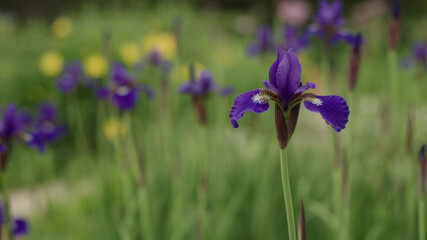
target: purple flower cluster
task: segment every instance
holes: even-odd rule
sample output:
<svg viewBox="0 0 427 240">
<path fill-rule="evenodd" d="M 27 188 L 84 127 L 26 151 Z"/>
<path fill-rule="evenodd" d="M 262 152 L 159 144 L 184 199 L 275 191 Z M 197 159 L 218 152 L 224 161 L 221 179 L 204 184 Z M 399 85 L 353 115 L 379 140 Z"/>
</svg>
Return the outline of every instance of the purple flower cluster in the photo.
<svg viewBox="0 0 427 240">
<path fill-rule="evenodd" d="M 9 148 L 15 139 L 21 140 L 31 147 L 35 147 L 44 153 L 46 144 L 55 141 L 65 133 L 65 127 L 58 123 L 58 112 L 56 107 L 50 103 L 45 103 L 40 105 L 37 115 L 34 117 L 24 111 L 19 111 L 14 104 L 9 104 L 2 113 L 0 120 L 0 142 L 3 143 L 5 148 Z"/>
<path fill-rule="evenodd" d="M 199 79 L 195 80 L 196 79 L 191 79 L 187 82 L 183 83 L 178 87 L 178 91 L 179 93 L 195 95 L 196 96 L 203 97 L 207 96 L 212 93 L 217 93 L 223 96 L 231 94 L 233 90 L 232 86 L 228 86 L 223 88 L 218 87 L 218 85 L 214 82 L 212 78 L 212 74 L 208 71 L 207 72 L 206 70 L 201 72 Z"/>
<path fill-rule="evenodd" d="M 137 83 L 134 79 L 121 64 L 117 63 L 113 63 L 110 69 L 110 81 L 107 86 L 102 86 L 97 88 L 96 94 L 98 99 L 110 99 L 112 103 L 122 111 L 133 109 L 137 101 L 140 92 L 144 92 L 148 98 L 154 97 L 154 93 L 153 89 L 146 85 Z"/>
<path fill-rule="evenodd" d="M 57 86 L 58 90 L 66 94 L 72 92 L 76 87 L 79 81 L 83 76 L 83 73 L 81 63 L 78 61 L 73 61 L 68 64 L 65 67 L 62 74 L 61 74 L 57 80 Z"/>
<path fill-rule="evenodd" d="M 309 36 L 314 35 L 318 37 L 323 38 L 327 44 L 334 44 L 341 40 L 349 42 L 352 37 L 352 34 L 346 30 L 342 28 L 346 21 L 342 16 L 342 9 L 343 5 L 341 1 L 330 2 L 327 0 L 321 0 L 318 7 L 318 11 L 313 20 L 314 23 L 307 28 L 306 32 Z"/>
<path fill-rule="evenodd" d="M 346 102 L 342 97 L 333 95 L 329 96 L 319 96 L 312 93 L 303 93 L 309 89 L 313 89 L 317 86 L 314 83 L 308 82 L 302 86 L 300 78 L 301 74 L 301 66 L 299 61 L 294 52 L 291 50 L 286 51 L 279 47 L 277 49 L 277 58 L 270 68 L 269 77 L 269 81 L 263 81 L 265 88 L 252 90 L 239 95 L 235 99 L 229 115 L 232 125 L 236 128 L 240 125 L 236 122 L 241 119 L 246 112 L 262 113 L 269 109 L 269 102 L 272 100 L 279 106 L 285 120 L 288 120 L 292 109 L 302 102 L 309 111 L 320 113 L 326 123 L 338 132 L 345 128 L 349 114 L 349 109 Z"/>
</svg>

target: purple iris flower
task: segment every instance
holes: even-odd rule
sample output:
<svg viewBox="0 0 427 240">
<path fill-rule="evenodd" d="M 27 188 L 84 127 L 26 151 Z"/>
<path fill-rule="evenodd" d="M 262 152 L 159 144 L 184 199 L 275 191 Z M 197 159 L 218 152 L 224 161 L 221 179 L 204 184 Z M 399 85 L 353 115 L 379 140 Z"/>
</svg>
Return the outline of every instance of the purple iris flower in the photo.
<svg viewBox="0 0 427 240">
<path fill-rule="evenodd" d="M 307 36 L 305 35 L 299 36 L 298 29 L 293 26 L 289 25 L 285 25 L 283 33 L 284 33 L 284 41 L 283 45 L 282 45 L 285 50 L 292 49 L 296 50 L 297 51 L 307 46 L 308 40 Z"/>
<path fill-rule="evenodd" d="M 1 153 L 6 150 L 6 149 L 5 145 L 1 144 L 0 145 L 0 153 Z"/>
<path fill-rule="evenodd" d="M 45 152 L 45 144 L 53 142 L 59 139 L 64 134 L 66 130 L 65 126 L 59 124 L 58 117 L 58 109 L 54 104 L 50 103 L 44 103 L 40 105 L 35 121 L 30 128 L 32 129 L 23 135 L 24 140 L 29 146 L 38 148 L 40 152 Z"/>
<path fill-rule="evenodd" d="M 190 74 L 190 80 L 187 82 L 181 84 L 178 88 L 178 92 L 184 94 L 188 94 L 192 95 L 193 105 L 196 111 L 198 119 L 200 124 L 206 125 L 207 121 L 207 116 L 206 112 L 205 101 L 208 96 L 213 93 L 217 93 L 223 96 L 230 94 L 233 90 L 232 86 L 228 86 L 224 88 L 219 88 L 213 81 L 212 76 L 210 72 L 205 70 L 200 75 L 199 79 L 195 79 L 194 69 L 194 65 L 190 64 L 189 70 Z"/>
<path fill-rule="evenodd" d="M 57 87 L 61 92 L 65 93 L 69 93 L 73 91 L 77 85 L 79 79 L 82 75 L 83 72 L 82 69 L 80 62 L 76 61 L 70 63 L 64 68 L 63 72 L 57 81 Z"/>
<path fill-rule="evenodd" d="M 212 75 L 209 71 L 204 70 L 200 75 L 199 79 L 197 80 L 190 79 L 190 81 L 181 84 L 178 88 L 178 92 L 180 93 L 187 94 L 191 94 L 197 96 L 206 96 L 210 94 L 211 93 L 218 93 L 221 95 L 226 95 L 230 94 L 233 90 L 232 86 L 228 86 L 224 88 L 219 88 L 215 82 L 213 82 Z"/>
<path fill-rule="evenodd" d="M 273 41 L 272 30 L 270 27 L 266 26 L 261 26 L 258 31 L 256 38 L 254 42 L 248 45 L 247 50 L 248 54 L 252 56 L 270 52 L 274 51 L 274 47 L 275 45 Z"/>
<path fill-rule="evenodd" d="M 320 0 L 318 11 L 313 20 L 315 22 L 308 27 L 306 32 L 309 36 L 311 35 L 315 35 L 322 38 L 329 44 L 334 44 L 341 40 L 348 41 L 351 34 L 347 31 L 342 29 L 342 28 L 346 21 L 342 16 L 342 2 L 338 0 L 333 2 L 329 2 L 328 0 Z"/>
<path fill-rule="evenodd" d="M 2 119 L 0 121 L 0 138 L 4 143 L 9 144 L 12 140 L 12 138 L 16 136 L 24 130 L 26 126 L 26 122 L 22 114 L 18 111 L 17 107 L 13 104 L 9 104 L 5 109 L 2 115 Z"/>
<path fill-rule="evenodd" d="M 407 69 L 416 65 L 419 65 L 426 69 L 427 69 L 427 44 L 423 42 L 415 42 L 417 43 L 413 44 L 412 51 L 412 55 L 406 58 L 402 59 L 401 64 L 405 69 Z"/>
<path fill-rule="evenodd" d="M 26 220 L 22 218 L 13 218 L 15 219 L 11 219 L 12 231 L 14 236 L 17 237 L 23 236 L 27 234 L 29 229 L 28 224 Z M 3 204 L 0 204 L 0 223 L 1 225 L 5 224 L 6 221 L 4 212 L 4 208 Z"/>
<path fill-rule="evenodd" d="M 137 84 L 126 70 L 122 65 L 118 63 L 114 63 L 111 67 L 111 72 L 110 74 L 111 82 L 109 87 L 105 87 L 101 86 L 97 88 L 95 94 L 98 99 L 110 98 L 113 104 L 121 110 L 128 110 L 132 109 L 135 105 L 137 101 L 140 92 L 146 93 L 148 98 L 152 98 L 154 96 L 154 92 L 150 86 L 142 84 Z"/>
<path fill-rule="evenodd" d="M 309 111 L 320 113 L 328 125 L 331 125 L 334 130 L 338 132 L 345 128 L 347 121 L 348 123 L 349 109 L 347 103 L 342 97 L 333 95 L 327 96 L 319 96 L 312 93 L 303 93 L 307 90 L 316 88 L 314 83 L 308 82 L 304 85 L 301 85 L 301 66 L 299 61 L 293 50 L 284 51 L 281 47 L 277 47 L 277 58 L 270 68 L 269 77 L 269 81 L 264 81 L 265 88 L 252 90 L 239 95 L 235 99 L 229 115 L 232 125 L 236 128 L 240 125 L 236 122 L 241 119 L 246 112 L 262 113 L 268 110 L 270 100 L 273 100 L 280 109 L 285 120 L 289 119 L 294 108 L 298 106 L 302 102 Z"/>
</svg>

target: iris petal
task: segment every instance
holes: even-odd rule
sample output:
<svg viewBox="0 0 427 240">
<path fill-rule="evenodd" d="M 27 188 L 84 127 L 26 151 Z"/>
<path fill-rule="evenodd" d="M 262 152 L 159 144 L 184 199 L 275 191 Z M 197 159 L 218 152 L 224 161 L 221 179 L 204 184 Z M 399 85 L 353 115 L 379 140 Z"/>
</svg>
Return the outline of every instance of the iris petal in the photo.
<svg viewBox="0 0 427 240">
<path fill-rule="evenodd" d="M 299 87 L 295 92 L 295 94 L 301 93 L 309 89 L 314 89 L 316 88 L 316 84 L 312 82 L 307 82 L 307 83 Z"/>
<path fill-rule="evenodd" d="M 270 68 L 269 73 L 269 80 L 272 85 L 277 86 L 276 81 L 276 75 L 278 68 L 279 65 L 283 59 L 285 55 L 285 51 L 280 47 L 279 46 L 276 50 L 277 54 L 277 58 Z"/>
<path fill-rule="evenodd" d="M 301 66 L 298 59 L 293 50 L 288 50 L 285 54 L 277 69 L 276 76 L 276 87 L 279 89 L 282 102 L 285 107 L 289 102 L 289 100 L 293 97 L 295 92 L 298 88 L 300 83 L 301 71 Z"/>
<path fill-rule="evenodd" d="M 16 236 L 20 236 L 25 235 L 28 231 L 28 225 L 26 220 L 18 218 L 13 220 L 13 235 Z"/>
<path fill-rule="evenodd" d="M 304 105 L 309 111 L 316 112 L 320 113 L 322 117 L 328 125 L 331 125 L 334 130 L 338 132 L 345 128 L 349 115 L 350 111 L 346 102 L 342 97 L 333 95 L 327 96 L 322 96 L 312 95 L 312 97 L 305 98 L 303 101 Z"/>
<path fill-rule="evenodd" d="M 269 102 L 270 98 L 267 94 L 263 94 L 263 89 L 256 89 L 240 94 L 234 99 L 234 103 L 232 107 L 229 115 L 231 123 L 235 129 L 239 126 L 236 120 L 240 120 L 243 117 L 244 113 L 248 112 L 261 113 L 267 111 L 269 108 Z"/>
<path fill-rule="evenodd" d="M 133 108 L 136 103 L 137 98 L 138 94 L 136 90 L 136 89 L 128 87 L 129 86 L 122 86 L 117 89 L 114 93 L 113 98 L 112 100 L 115 105 L 122 110 L 127 110 Z"/>
</svg>

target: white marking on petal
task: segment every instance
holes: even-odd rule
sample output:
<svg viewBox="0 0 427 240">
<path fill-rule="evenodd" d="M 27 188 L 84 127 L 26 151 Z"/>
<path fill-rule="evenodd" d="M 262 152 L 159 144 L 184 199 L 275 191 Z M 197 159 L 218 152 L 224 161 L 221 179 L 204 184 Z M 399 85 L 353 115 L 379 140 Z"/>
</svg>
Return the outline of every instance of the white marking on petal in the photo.
<svg viewBox="0 0 427 240">
<path fill-rule="evenodd" d="M 120 96 L 124 96 L 128 95 L 131 90 L 128 86 L 122 86 L 118 88 L 117 87 L 116 94 Z"/>
<path fill-rule="evenodd" d="M 317 106 L 321 106 L 323 103 L 323 101 L 321 99 L 313 97 L 314 98 L 311 98 L 308 100 L 312 103 Z"/>
<path fill-rule="evenodd" d="M 34 137 L 30 134 L 26 133 L 23 137 L 24 141 L 27 142 L 32 142 L 33 138 Z"/>
<path fill-rule="evenodd" d="M 257 94 L 252 97 L 252 101 L 255 103 L 260 104 L 268 104 L 271 99 L 271 96 L 263 89 L 261 89 Z"/>
</svg>

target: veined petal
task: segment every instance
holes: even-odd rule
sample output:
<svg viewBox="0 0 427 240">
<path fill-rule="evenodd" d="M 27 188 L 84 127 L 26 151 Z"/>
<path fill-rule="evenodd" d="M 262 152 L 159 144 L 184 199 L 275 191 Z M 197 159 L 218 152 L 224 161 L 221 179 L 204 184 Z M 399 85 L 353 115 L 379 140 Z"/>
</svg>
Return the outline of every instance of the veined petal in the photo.
<svg viewBox="0 0 427 240">
<path fill-rule="evenodd" d="M 280 92 L 280 96 L 283 104 L 286 106 L 290 99 L 294 96 L 295 92 L 298 88 L 300 83 L 301 70 L 301 66 L 298 59 L 293 50 L 288 50 L 279 65 L 277 69 L 276 76 L 276 86 Z"/>
<path fill-rule="evenodd" d="M 273 93 L 265 89 L 256 89 L 240 94 L 234 99 L 234 103 L 232 107 L 229 115 L 231 123 L 235 129 L 239 126 L 236 120 L 240 120 L 243 117 L 244 113 L 248 112 L 261 113 L 267 111 L 269 107 L 269 101 L 274 97 Z"/>
<path fill-rule="evenodd" d="M 316 88 L 316 84 L 312 82 L 307 82 L 307 83 L 299 87 L 295 92 L 295 94 L 304 92 L 305 91 L 309 89 L 314 89 Z"/>
<path fill-rule="evenodd" d="M 325 120 L 327 124 L 333 126 L 334 130 L 338 132 L 345 128 L 350 112 L 348 106 L 346 102 L 342 97 L 334 95 L 326 96 L 319 96 L 312 94 L 305 97 L 303 101 L 304 105 L 309 111 L 316 112 L 320 113 L 323 119 Z"/>
<path fill-rule="evenodd" d="M 276 76 L 277 70 L 279 65 L 283 59 L 285 55 L 285 51 L 281 47 L 277 47 L 276 52 L 277 50 L 277 58 L 270 68 L 269 73 L 269 80 L 272 85 L 277 86 L 276 81 Z"/>
</svg>

